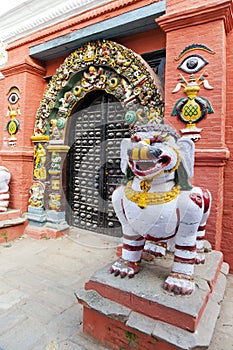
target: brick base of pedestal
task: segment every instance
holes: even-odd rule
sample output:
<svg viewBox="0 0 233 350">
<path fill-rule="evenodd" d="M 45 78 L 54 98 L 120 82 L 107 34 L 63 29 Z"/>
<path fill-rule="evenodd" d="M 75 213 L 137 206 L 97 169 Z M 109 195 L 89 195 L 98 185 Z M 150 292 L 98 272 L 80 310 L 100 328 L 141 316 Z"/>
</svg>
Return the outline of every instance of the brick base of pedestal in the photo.
<svg viewBox="0 0 233 350">
<path fill-rule="evenodd" d="M 69 227 L 65 229 L 55 229 L 49 228 L 45 226 L 39 227 L 41 226 L 36 226 L 28 224 L 24 231 L 24 234 L 26 234 L 32 238 L 37 239 L 41 239 L 45 238 L 54 239 L 58 238 L 69 233 L 70 228 Z"/>
<path fill-rule="evenodd" d="M 165 276 L 169 273 L 172 263 L 172 258 L 171 254 L 165 259 L 157 259 L 155 263 L 143 262 L 141 272 L 132 279 L 115 277 L 109 273 L 109 265 L 97 271 L 86 284 L 84 288 L 79 290 L 76 294 L 79 303 L 83 304 L 83 331 L 100 341 L 111 349 L 118 350 L 146 350 L 176 350 L 180 349 L 189 350 L 198 348 L 208 349 L 220 310 L 220 303 L 224 295 L 228 270 L 228 265 L 223 262 L 221 252 L 213 251 L 207 254 L 206 265 L 196 266 L 196 291 L 190 296 L 175 296 L 163 290 L 162 286 Z"/>
<path fill-rule="evenodd" d="M 112 349 L 119 350 L 129 350 L 133 349 L 142 350 L 174 350 L 174 347 L 162 340 L 155 337 L 151 337 L 150 335 L 127 326 L 125 322 L 113 319 L 105 316 L 100 313 L 90 309 L 88 307 L 84 307 L 84 316 L 83 323 L 84 321 L 83 331 L 87 333 Z"/>
<path fill-rule="evenodd" d="M 11 241 L 20 237 L 21 237 L 24 232 L 25 228 L 27 224 L 27 219 L 21 216 L 21 211 L 18 209 L 6 209 L 8 210 L 4 212 L 0 212 L 0 243 Z"/>
</svg>

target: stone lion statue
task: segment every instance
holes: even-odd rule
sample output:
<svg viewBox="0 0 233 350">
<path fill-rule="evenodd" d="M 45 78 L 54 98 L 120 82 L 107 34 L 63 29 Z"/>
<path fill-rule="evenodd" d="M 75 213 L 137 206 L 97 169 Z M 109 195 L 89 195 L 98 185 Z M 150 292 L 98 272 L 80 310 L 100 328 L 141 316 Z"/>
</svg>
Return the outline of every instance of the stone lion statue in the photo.
<svg viewBox="0 0 233 350">
<path fill-rule="evenodd" d="M 155 256 L 164 256 L 167 250 L 174 251 L 174 260 L 171 272 L 164 282 L 164 288 L 170 292 L 183 295 L 191 294 L 195 290 L 194 273 L 194 266 L 205 261 L 204 247 L 205 227 L 209 215 L 211 204 L 211 193 L 206 189 L 192 186 L 189 181 L 193 176 L 194 162 L 194 144 L 192 140 L 186 137 L 179 137 L 178 133 L 171 127 L 167 125 L 150 124 L 135 127 L 130 139 L 123 139 L 121 145 L 121 170 L 126 174 L 127 182 L 116 189 L 113 194 L 112 202 L 117 216 L 121 222 L 123 233 L 122 257 L 110 267 L 110 272 L 123 277 L 132 277 L 140 271 L 140 263 L 143 252 Z"/>
<path fill-rule="evenodd" d="M 0 166 L 0 212 L 2 212 L 6 211 L 9 204 L 9 200 L 10 196 L 8 190 L 9 192 L 9 184 L 11 176 L 10 173 L 6 167 L 2 166 Z"/>
</svg>

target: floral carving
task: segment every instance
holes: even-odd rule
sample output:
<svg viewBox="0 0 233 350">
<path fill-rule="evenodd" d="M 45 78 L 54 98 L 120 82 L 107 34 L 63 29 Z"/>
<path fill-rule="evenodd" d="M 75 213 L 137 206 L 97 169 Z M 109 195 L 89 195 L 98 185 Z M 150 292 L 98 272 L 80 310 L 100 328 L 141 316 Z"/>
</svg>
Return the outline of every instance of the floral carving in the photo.
<svg viewBox="0 0 233 350">
<path fill-rule="evenodd" d="M 34 131 L 35 135 L 50 135 L 52 139 L 58 137 L 61 139 L 65 136 L 61 129 L 66 128 L 64 124 L 59 130 L 59 135 L 50 134 L 51 130 L 51 119 L 54 126 L 54 119 L 63 118 L 67 118 L 70 114 L 75 104 L 89 92 L 95 90 L 100 89 L 104 90 L 113 95 L 120 101 L 125 108 L 126 112 L 130 110 L 137 111 L 138 105 L 144 109 L 145 122 L 152 122 L 161 123 L 163 120 L 163 102 L 159 91 L 150 73 L 141 58 L 132 51 L 119 44 L 106 40 L 89 42 L 68 56 L 52 78 L 42 98 L 37 114 L 35 129 Z M 133 119 L 133 124 L 137 122 L 137 119 Z"/>
</svg>

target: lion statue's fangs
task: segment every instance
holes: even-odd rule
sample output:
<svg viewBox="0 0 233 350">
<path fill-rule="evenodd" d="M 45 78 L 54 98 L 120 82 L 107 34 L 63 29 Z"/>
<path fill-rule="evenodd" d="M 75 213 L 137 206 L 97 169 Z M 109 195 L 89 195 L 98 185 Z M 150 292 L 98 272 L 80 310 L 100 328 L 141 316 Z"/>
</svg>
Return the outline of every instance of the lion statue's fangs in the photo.
<svg viewBox="0 0 233 350">
<path fill-rule="evenodd" d="M 132 277 L 140 271 L 140 262 L 143 255 L 156 256 L 164 256 L 167 250 L 174 250 L 174 259 L 172 269 L 164 284 L 164 289 L 175 294 L 186 295 L 190 294 L 195 290 L 194 271 L 195 264 L 205 263 L 204 247 L 205 227 L 209 215 L 211 204 L 211 193 L 206 189 L 192 186 L 189 180 L 193 177 L 194 161 L 194 143 L 190 139 L 179 136 L 175 129 L 167 125 L 147 124 L 149 125 L 136 126 L 129 139 L 123 139 L 121 145 L 121 169 L 126 176 L 126 183 L 115 190 L 112 198 L 113 206 L 122 226 L 123 236 L 122 256 L 111 266 L 110 270 L 115 276 Z"/>
</svg>

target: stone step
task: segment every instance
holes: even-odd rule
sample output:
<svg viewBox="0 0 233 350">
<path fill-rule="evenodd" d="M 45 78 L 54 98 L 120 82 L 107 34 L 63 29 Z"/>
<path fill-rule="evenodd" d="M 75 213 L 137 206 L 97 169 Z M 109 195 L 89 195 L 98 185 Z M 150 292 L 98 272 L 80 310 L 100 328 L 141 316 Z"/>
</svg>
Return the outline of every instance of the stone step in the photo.
<svg viewBox="0 0 233 350">
<path fill-rule="evenodd" d="M 16 218 L 7 220 L 0 221 L 0 229 L 3 228 L 11 226 L 15 226 L 21 224 L 22 224 L 28 219 L 21 217 Z"/>
<path fill-rule="evenodd" d="M 21 210 L 19 209 L 9 209 L 8 207 L 7 211 L 3 212 L 0 212 L 0 225 L 2 221 L 10 220 L 15 219 L 19 217 L 21 217 Z"/>
<path fill-rule="evenodd" d="M 19 209 L 7 209 L 7 211 L 5 212 L 1 212 L 0 215 L 0 243 L 7 242 L 11 241 L 22 236 L 24 230 L 27 223 L 27 218 L 21 216 L 21 210 Z"/>
</svg>

